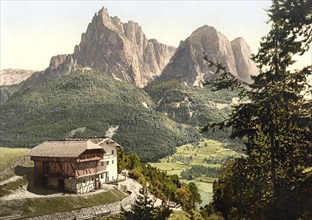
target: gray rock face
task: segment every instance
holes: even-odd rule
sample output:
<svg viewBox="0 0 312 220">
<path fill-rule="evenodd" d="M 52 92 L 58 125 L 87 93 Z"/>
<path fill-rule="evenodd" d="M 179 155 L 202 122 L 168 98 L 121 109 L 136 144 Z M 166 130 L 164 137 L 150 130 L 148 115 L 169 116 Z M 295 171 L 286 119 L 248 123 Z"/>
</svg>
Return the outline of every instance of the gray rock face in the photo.
<svg viewBox="0 0 312 220">
<path fill-rule="evenodd" d="M 99 12 L 95 14 L 85 33 L 82 34 L 80 44 L 75 46 L 74 53 L 69 55 L 59 55 L 52 57 L 48 68 L 44 71 L 35 73 L 25 82 L 24 87 L 28 87 L 32 85 L 64 76 L 77 69 L 86 68 L 98 69 L 110 75 L 116 79 L 125 81 L 141 87 L 145 86 L 149 82 L 159 77 L 164 80 L 169 79 L 176 79 L 190 86 L 199 86 L 203 82 L 211 80 L 214 76 L 214 69 L 209 68 L 203 59 L 204 51 L 208 56 L 208 58 L 222 62 L 233 75 L 247 82 L 251 82 L 251 75 L 256 75 L 258 70 L 254 63 L 250 59 L 251 55 L 250 50 L 245 41 L 241 38 L 236 39 L 231 42 L 223 35 L 214 28 L 206 25 L 196 30 L 186 40 L 181 42 L 177 50 L 173 47 L 162 44 L 154 39 L 147 39 L 138 23 L 131 21 L 123 24 L 118 17 L 110 17 L 106 9 L 102 8 Z"/>
<path fill-rule="evenodd" d="M 256 76 L 259 72 L 259 70 L 255 63 L 250 59 L 251 57 L 251 51 L 249 47 L 243 38 L 236 38 L 235 40 L 231 41 L 231 45 L 234 55 L 235 58 L 238 75 L 241 79 L 248 83 L 252 82 L 251 76 Z"/>
<path fill-rule="evenodd" d="M 203 53 L 207 54 L 208 58 L 214 60 L 219 61 L 226 66 L 228 71 L 229 71 L 235 76 L 249 82 L 251 73 L 256 74 L 258 73 L 254 71 L 252 60 L 248 60 L 251 55 L 248 45 L 243 41 L 238 41 L 241 43 L 237 43 L 238 40 L 234 40 L 235 53 L 230 41 L 213 27 L 212 27 L 206 25 L 199 28 L 190 35 L 186 40 L 181 42 L 175 53 L 168 64 L 164 69 L 160 77 L 162 80 L 175 79 L 188 85 L 193 86 L 200 86 L 203 82 L 211 80 L 214 76 L 214 69 L 211 69 L 203 59 Z"/>
<path fill-rule="evenodd" d="M 162 70 L 169 61 L 175 50 L 175 48 L 160 43 L 155 40 L 148 40 L 142 30 L 138 23 L 131 21 L 127 23 L 122 23 L 118 17 L 109 17 L 107 10 L 103 7 L 93 18 L 87 29 L 86 33 L 82 34 L 81 41 L 79 45 L 75 47 L 75 51 L 73 56 L 77 61 L 78 65 L 102 70 L 116 78 L 126 81 L 141 87 L 145 85 L 156 76 L 160 75 Z"/>
<path fill-rule="evenodd" d="M 138 23 L 131 21 L 127 23 L 122 23 L 118 17 L 110 17 L 106 9 L 102 8 L 98 13 L 94 15 L 92 21 L 88 26 L 86 32 L 82 34 L 80 44 L 75 46 L 73 55 L 59 55 L 51 58 L 50 66 L 45 71 L 40 73 L 32 79 L 32 83 L 37 83 L 49 79 L 57 78 L 68 74 L 73 70 L 80 68 L 89 68 L 98 69 L 103 71 L 117 79 L 123 80 L 136 85 L 142 87 L 152 80 L 156 76 L 160 75 L 162 70 L 169 61 L 176 48 L 159 43 L 155 39 L 149 40 L 146 37 Z"/>
<path fill-rule="evenodd" d="M 67 75 L 72 71 L 78 68 L 77 62 L 76 61 L 73 57 L 72 55 L 56 55 L 58 56 L 53 56 L 50 61 L 49 67 L 46 70 L 34 73 L 33 75 L 26 80 L 23 86 L 25 88 L 27 88 L 40 83 L 59 78 L 65 75 Z"/>
</svg>

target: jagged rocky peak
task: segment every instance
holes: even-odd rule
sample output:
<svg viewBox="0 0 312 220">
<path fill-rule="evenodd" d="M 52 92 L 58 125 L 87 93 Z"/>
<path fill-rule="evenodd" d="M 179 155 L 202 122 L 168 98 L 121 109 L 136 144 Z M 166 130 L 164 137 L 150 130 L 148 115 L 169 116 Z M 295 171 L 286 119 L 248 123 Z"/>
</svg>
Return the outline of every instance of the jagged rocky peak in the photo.
<svg viewBox="0 0 312 220">
<path fill-rule="evenodd" d="M 84 68 L 91 68 L 100 70 L 119 80 L 123 80 L 141 87 L 145 86 L 149 82 L 161 74 L 162 70 L 169 61 L 176 48 L 159 43 L 155 40 L 148 40 L 145 35 L 141 27 L 138 23 L 131 21 L 124 23 L 116 16 L 110 17 L 107 9 L 103 7 L 100 11 L 93 16 L 92 20 L 88 25 L 86 32 L 81 34 L 81 40 L 79 44 L 75 46 L 73 54 L 65 55 L 58 55 L 51 58 L 50 65 L 46 70 L 41 72 L 30 78 L 26 84 L 29 86 L 49 80 L 55 79 L 71 73 L 74 70 Z"/>
<path fill-rule="evenodd" d="M 233 74 L 237 75 L 237 71 L 236 69 L 234 55 L 231 49 L 231 46 L 229 41 L 225 36 L 220 33 L 213 27 L 205 25 L 199 28 L 192 33 L 186 40 L 181 42 L 175 53 L 171 59 L 169 64 L 164 69 L 160 78 L 163 79 L 170 79 L 174 78 L 190 86 L 197 86 L 201 85 L 205 81 L 213 79 L 213 69 L 209 68 L 205 61 L 203 59 L 203 55 L 205 52 L 208 56 L 208 58 L 221 61 Z"/>
<path fill-rule="evenodd" d="M 238 76 L 245 81 L 249 83 L 253 82 L 252 81 L 251 76 L 257 75 L 259 72 L 259 70 L 255 63 L 251 60 L 251 52 L 250 48 L 246 42 L 243 38 L 239 37 L 232 41 L 231 40 L 231 44 L 234 55 L 236 61 L 236 65 L 238 72 Z"/>
<path fill-rule="evenodd" d="M 94 17 L 89 25 L 85 34 L 83 34 L 79 46 L 76 46 L 74 56 L 77 60 L 80 66 L 86 66 L 102 70 L 110 74 L 115 78 L 123 80 L 134 84 L 140 87 L 142 87 L 159 75 L 167 63 L 174 52 L 175 48 L 162 44 L 156 41 L 149 41 L 146 37 L 140 25 L 133 21 L 129 21 L 126 23 L 122 23 L 118 17 L 110 17 L 106 9 L 102 8 Z"/>
<path fill-rule="evenodd" d="M 54 69 L 58 67 L 59 67 L 59 65 L 63 63 L 66 58 L 67 55 L 65 54 L 61 54 L 63 55 L 57 55 L 52 57 L 50 60 L 49 68 Z"/>
<path fill-rule="evenodd" d="M 224 35 L 219 32 L 212 26 L 204 25 L 193 32 L 186 40 L 181 42 L 175 53 L 168 64 L 164 69 L 160 78 L 164 80 L 171 79 L 176 79 L 185 84 L 192 86 L 200 86 L 204 81 L 209 81 L 215 77 L 213 68 L 208 67 L 207 63 L 203 59 L 203 53 L 207 54 L 208 58 L 222 63 L 233 75 L 246 81 L 250 82 L 250 77 L 251 71 L 254 71 L 251 60 L 250 66 L 245 64 L 251 55 L 250 51 L 244 49 L 242 53 L 236 52 L 234 53 L 231 43 Z M 247 67 L 242 67 L 243 64 Z M 237 62 L 238 60 L 242 62 Z M 243 46 L 238 47 L 242 48 Z"/>
<path fill-rule="evenodd" d="M 67 55 L 58 55 L 51 58 L 50 66 L 44 71 L 38 74 L 27 82 L 29 85 L 36 84 L 48 80 L 55 79 L 68 74 L 72 71 L 81 68 L 92 68 L 100 70 L 119 80 L 123 80 L 136 85 L 142 87 L 159 75 L 160 75 L 162 70 L 169 61 L 176 48 L 159 43 L 155 40 L 149 41 L 146 37 L 141 27 L 138 23 L 131 21 L 124 23 L 117 17 L 110 17 L 106 8 L 103 7 L 99 12 L 95 14 L 92 20 L 88 25 L 86 32 L 81 34 L 81 42 L 75 46 L 74 53 Z"/>
</svg>

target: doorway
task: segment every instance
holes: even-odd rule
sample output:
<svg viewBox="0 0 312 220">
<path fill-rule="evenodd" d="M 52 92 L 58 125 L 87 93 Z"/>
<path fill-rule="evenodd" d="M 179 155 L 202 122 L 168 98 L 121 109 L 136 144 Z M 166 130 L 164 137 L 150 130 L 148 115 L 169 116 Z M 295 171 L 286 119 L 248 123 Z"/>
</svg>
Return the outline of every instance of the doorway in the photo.
<svg viewBox="0 0 312 220">
<path fill-rule="evenodd" d="M 65 183 L 64 179 L 58 179 L 58 189 L 63 191 L 64 189 L 65 191 Z"/>
</svg>

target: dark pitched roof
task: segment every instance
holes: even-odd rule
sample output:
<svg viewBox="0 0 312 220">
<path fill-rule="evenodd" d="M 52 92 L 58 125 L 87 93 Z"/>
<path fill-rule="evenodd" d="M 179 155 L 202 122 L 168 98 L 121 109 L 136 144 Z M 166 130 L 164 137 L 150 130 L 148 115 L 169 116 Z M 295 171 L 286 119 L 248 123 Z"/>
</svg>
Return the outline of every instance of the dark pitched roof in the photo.
<svg viewBox="0 0 312 220">
<path fill-rule="evenodd" d="M 30 156 L 49 157 L 77 157 L 81 154 L 86 150 L 96 149 L 100 149 L 104 151 L 104 149 L 100 146 L 99 145 L 94 143 L 90 140 L 67 140 L 63 141 L 47 141 L 42 143 L 31 149 L 29 154 Z"/>
</svg>

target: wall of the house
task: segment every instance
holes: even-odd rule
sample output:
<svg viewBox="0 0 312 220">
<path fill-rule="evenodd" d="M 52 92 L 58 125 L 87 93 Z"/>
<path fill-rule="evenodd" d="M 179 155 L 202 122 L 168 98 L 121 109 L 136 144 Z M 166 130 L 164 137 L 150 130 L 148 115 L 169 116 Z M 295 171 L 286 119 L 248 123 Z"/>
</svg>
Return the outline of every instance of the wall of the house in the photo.
<svg viewBox="0 0 312 220">
<path fill-rule="evenodd" d="M 117 147 L 113 145 L 105 143 L 102 143 L 101 145 L 104 149 L 106 153 L 105 153 L 103 157 L 100 161 L 98 167 L 98 172 L 102 172 L 101 173 L 105 172 L 105 177 L 100 179 L 101 183 L 109 182 L 113 182 L 117 180 L 118 173 L 117 170 Z"/>
<path fill-rule="evenodd" d="M 77 185 L 78 179 L 74 178 L 69 178 L 71 179 L 65 179 L 64 184 L 64 188 L 68 191 L 74 193 L 78 193 L 77 190 Z"/>
<path fill-rule="evenodd" d="M 98 161 L 88 161 L 86 162 L 78 162 L 77 164 L 75 177 L 83 176 L 97 173 L 98 167 Z"/>
<path fill-rule="evenodd" d="M 39 185 L 43 184 L 44 180 L 43 182 L 43 162 L 41 161 L 34 161 L 34 167 L 35 181 L 35 185 Z"/>
<path fill-rule="evenodd" d="M 76 162 L 76 158 L 65 158 L 45 157 L 31 157 L 32 158 L 30 159 L 34 161 L 34 165 L 35 173 L 36 177 L 41 177 L 53 175 L 56 176 L 70 177 L 74 177 L 76 173 L 75 172 L 75 168 L 77 167 Z"/>
<path fill-rule="evenodd" d="M 85 193 L 90 192 L 95 190 L 95 176 L 90 176 L 86 177 L 83 177 L 75 180 L 77 181 L 76 184 L 76 192 L 79 193 Z"/>
</svg>

